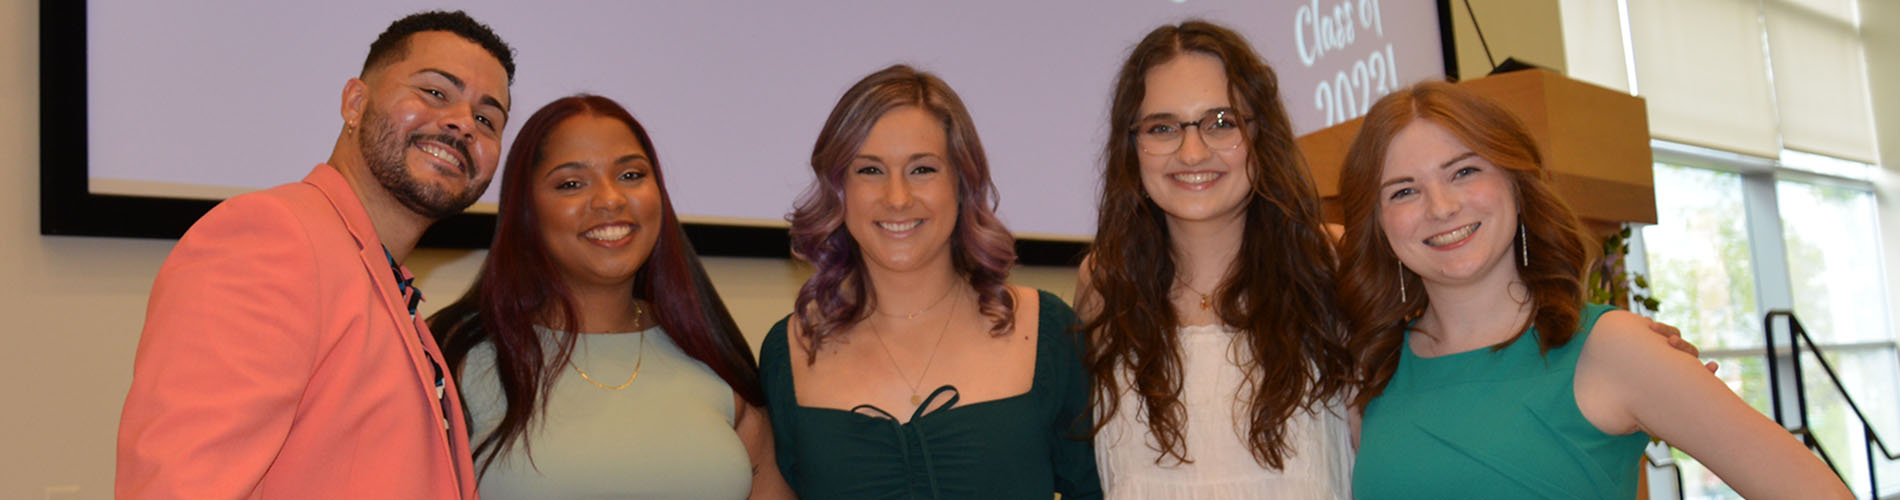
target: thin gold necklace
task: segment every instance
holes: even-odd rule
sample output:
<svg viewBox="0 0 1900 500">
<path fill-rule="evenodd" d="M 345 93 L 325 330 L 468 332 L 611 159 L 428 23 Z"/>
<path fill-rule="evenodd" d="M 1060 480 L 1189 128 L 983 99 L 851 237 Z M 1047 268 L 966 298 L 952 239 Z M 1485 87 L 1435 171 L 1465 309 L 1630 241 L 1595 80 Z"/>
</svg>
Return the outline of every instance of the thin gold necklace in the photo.
<svg viewBox="0 0 1900 500">
<path fill-rule="evenodd" d="M 1183 287 L 1199 296 L 1199 308 L 1204 311 L 1211 311 L 1211 300 L 1210 294 L 1202 292 L 1188 284 L 1178 273 L 1175 280 Z"/>
<path fill-rule="evenodd" d="M 636 365 L 632 374 L 625 382 L 615 386 L 609 386 L 596 381 L 577 365 L 573 361 L 570 354 L 568 365 L 572 368 L 587 382 L 602 389 L 617 391 L 629 387 L 638 377 L 643 363 L 645 338 L 648 335 L 644 332 L 640 332 L 640 350 L 636 360 Z M 636 321 L 643 316 L 643 311 L 637 300 L 635 304 L 635 315 Z"/>
<path fill-rule="evenodd" d="M 946 288 L 945 292 L 936 299 L 928 306 L 916 312 L 902 315 L 907 320 L 914 319 L 922 314 L 930 311 L 943 302 L 957 287 L 954 283 Z M 900 314 L 885 313 L 878 308 L 874 310 L 877 314 L 888 317 L 896 317 Z"/>
<path fill-rule="evenodd" d="M 896 372 L 911 390 L 911 401 L 913 405 L 919 405 L 924 401 L 919 387 L 934 362 L 934 358 L 940 348 L 949 324 L 954 316 L 956 304 L 961 302 L 961 295 L 952 306 L 938 333 L 938 338 L 932 348 L 922 372 L 914 382 L 904 371 L 892 352 L 888 349 L 888 344 L 883 340 L 881 332 L 874 319 L 871 323 L 875 338 L 886 354 Z"/>
</svg>

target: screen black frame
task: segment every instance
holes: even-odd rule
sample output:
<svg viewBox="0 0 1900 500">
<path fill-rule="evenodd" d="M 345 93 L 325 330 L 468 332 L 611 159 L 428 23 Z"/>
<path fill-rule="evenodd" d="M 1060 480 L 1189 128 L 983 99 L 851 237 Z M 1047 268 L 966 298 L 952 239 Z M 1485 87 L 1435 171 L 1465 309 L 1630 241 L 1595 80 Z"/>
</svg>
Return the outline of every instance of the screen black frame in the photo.
<svg viewBox="0 0 1900 500">
<path fill-rule="evenodd" d="M 40 1 L 40 134 L 41 138 L 40 227 L 41 235 L 175 239 L 220 201 L 163 197 L 96 194 L 89 190 L 89 150 L 86 0 L 62 2 Z M 783 228 L 719 224 L 688 223 L 683 226 L 701 256 L 791 258 L 788 232 Z M 422 236 L 420 247 L 486 250 L 492 239 L 495 223 L 494 214 L 463 213 L 436 223 Z M 1059 240 L 1017 238 L 1018 262 L 1027 265 L 1076 266 L 1087 250 L 1088 243 Z M 1446 77 L 1457 76 L 1449 0 L 1436 0 Z"/>
</svg>

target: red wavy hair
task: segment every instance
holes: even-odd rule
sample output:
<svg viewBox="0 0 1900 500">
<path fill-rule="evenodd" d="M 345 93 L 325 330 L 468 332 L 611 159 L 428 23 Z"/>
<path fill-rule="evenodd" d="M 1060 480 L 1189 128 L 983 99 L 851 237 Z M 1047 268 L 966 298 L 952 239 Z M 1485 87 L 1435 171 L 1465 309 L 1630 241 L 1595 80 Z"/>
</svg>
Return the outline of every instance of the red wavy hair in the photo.
<svg viewBox="0 0 1900 500">
<path fill-rule="evenodd" d="M 1574 336 L 1584 299 L 1581 278 L 1588 257 L 1580 221 L 1549 185 L 1549 175 L 1533 137 L 1515 116 L 1482 96 L 1444 82 L 1424 82 L 1387 95 L 1370 108 L 1345 159 L 1339 190 L 1347 227 L 1340 246 L 1342 272 L 1339 295 L 1350 326 L 1347 344 L 1357 361 L 1360 388 L 1352 404 L 1361 409 L 1380 394 L 1395 372 L 1409 325 L 1431 302 L 1426 293 L 1412 293 L 1400 298 L 1401 278 L 1411 290 L 1423 290 L 1418 276 L 1404 271 L 1379 224 L 1380 180 L 1393 137 L 1409 125 L 1422 122 L 1439 125 L 1482 158 L 1506 172 L 1515 191 L 1519 216 L 1528 237 L 1528 267 L 1514 259 L 1534 309 L 1529 321 L 1515 336 L 1492 347 L 1500 350 L 1535 325 L 1541 352 L 1564 345 Z"/>
</svg>

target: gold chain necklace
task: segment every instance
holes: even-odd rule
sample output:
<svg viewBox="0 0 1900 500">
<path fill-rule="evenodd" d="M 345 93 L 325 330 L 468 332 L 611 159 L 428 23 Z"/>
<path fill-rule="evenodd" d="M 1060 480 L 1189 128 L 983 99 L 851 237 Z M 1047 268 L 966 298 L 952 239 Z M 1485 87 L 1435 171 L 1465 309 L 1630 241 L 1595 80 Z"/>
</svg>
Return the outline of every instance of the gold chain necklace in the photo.
<svg viewBox="0 0 1900 500">
<path fill-rule="evenodd" d="M 882 338 L 882 334 L 875 321 L 870 322 L 874 336 L 891 362 L 894 369 L 911 390 L 911 401 L 913 405 L 919 405 L 924 400 L 919 387 L 934 362 L 934 358 L 940 348 L 949 324 L 954 316 L 956 304 L 961 302 L 961 295 L 952 306 L 938 334 L 938 338 L 932 348 L 922 372 L 918 378 L 913 382 L 910 377 L 906 374 Z"/>
<path fill-rule="evenodd" d="M 946 288 L 945 292 L 928 306 L 914 313 L 907 314 L 903 315 L 906 320 L 914 319 L 918 316 L 932 310 L 937 306 L 942 304 L 945 299 L 958 287 L 954 284 Z M 896 317 L 899 315 L 887 313 L 877 309 L 872 310 L 880 315 L 888 317 Z"/>
<path fill-rule="evenodd" d="M 640 350 L 636 360 L 636 365 L 632 374 L 625 382 L 615 386 L 609 386 L 596 381 L 577 365 L 573 361 L 570 354 L 568 365 L 572 368 L 587 382 L 602 389 L 617 391 L 629 387 L 638 377 L 643 363 L 645 339 L 648 334 L 641 331 Z M 643 315 L 643 311 L 636 300 L 635 304 L 635 315 L 636 321 Z"/>
<path fill-rule="evenodd" d="M 1204 311 L 1210 311 L 1212 306 L 1210 294 L 1202 292 L 1188 284 L 1178 273 L 1175 280 L 1183 287 L 1199 296 L 1199 308 Z"/>
</svg>

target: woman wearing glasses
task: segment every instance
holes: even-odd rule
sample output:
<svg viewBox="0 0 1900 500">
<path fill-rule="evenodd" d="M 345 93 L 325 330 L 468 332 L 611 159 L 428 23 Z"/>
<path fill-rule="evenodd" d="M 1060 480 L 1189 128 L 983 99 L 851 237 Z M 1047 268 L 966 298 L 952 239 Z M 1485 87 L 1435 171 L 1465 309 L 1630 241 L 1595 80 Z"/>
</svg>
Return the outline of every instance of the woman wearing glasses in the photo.
<svg viewBox="0 0 1900 500">
<path fill-rule="evenodd" d="M 961 100 L 940 78 L 905 66 L 893 66 L 865 77 L 843 94 L 821 131 L 810 160 L 815 179 L 790 216 L 794 254 L 816 268 L 797 296 L 794 313 L 773 327 L 761 347 L 761 374 L 776 437 L 781 470 L 802 499 L 889 498 L 1047 499 L 1056 492 L 1067 500 L 1101 496 L 1086 432 L 1087 380 L 1073 332 L 1074 312 L 1054 295 L 1005 283 L 1014 259 L 1013 238 L 993 214 L 995 195 L 982 147 Z"/>
<path fill-rule="evenodd" d="M 1334 255 L 1321 220 L 1317 194 L 1299 156 L 1273 73 L 1240 35 L 1218 25 L 1194 21 L 1156 28 L 1133 49 L 1121 70 L 1114 88 L 1097 238 L 1083 267 L 1076 298 L 1090 338 L 1089 360 L 1098 419 L 1095 441 L 1105 490 L 1113 498 L 1342 498 L 1348 496 L 1352 453 L 1343 400 L 1350 361 L 1339 337 L 1344 325 L 1334 307 Z"/>
</svg>

